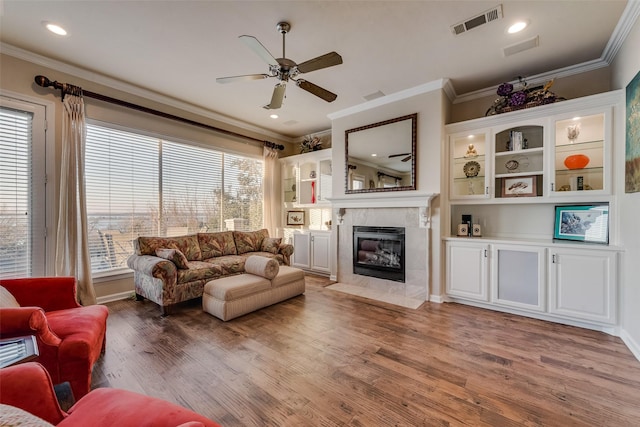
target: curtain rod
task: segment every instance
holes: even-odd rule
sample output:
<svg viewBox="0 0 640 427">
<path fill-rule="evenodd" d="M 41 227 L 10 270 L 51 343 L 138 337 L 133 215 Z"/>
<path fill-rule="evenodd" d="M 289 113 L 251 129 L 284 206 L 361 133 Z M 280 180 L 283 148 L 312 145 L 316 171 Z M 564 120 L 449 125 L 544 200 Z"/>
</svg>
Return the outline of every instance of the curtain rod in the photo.
<svg viewBox="0 0 640 427">
<path fill-rule="evenodd" d="M 132 103 L 93 92 L 84 90 L 80 87 L 66 83 L 60 83 L 56 81 L 52 81 L 45 76 L 39 75 L 35 77 L 35 83 L 42 87 L 52 87 L 57 90 L 61 90 L 61 97 L 63 101 L 65 94 L 80 96 L 81 95 L 139 111 L 203 128 L 235 137 L 242 138 L 261 143 L 266 147 L 284 150 L 284 145 L 275 143 L 268 141 L 259 139 L 195 121 Z"/>
</svg>

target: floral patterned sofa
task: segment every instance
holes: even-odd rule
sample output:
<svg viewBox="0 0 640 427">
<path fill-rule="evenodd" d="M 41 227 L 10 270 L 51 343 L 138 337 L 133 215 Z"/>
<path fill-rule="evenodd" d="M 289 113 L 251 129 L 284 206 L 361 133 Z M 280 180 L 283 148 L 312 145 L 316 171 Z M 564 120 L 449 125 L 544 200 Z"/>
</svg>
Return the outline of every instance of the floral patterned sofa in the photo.
<svg viewBox="0 0 640 427">
<path fill-rule="evenodd" d="M 221 277 L 244 273 L 245 260 L 252 255 L 259 255 L 276 259 L 282 265 L 289 265 L 293 249 L 293 245 L 281 243 L 281 238 L 270 238 L 267 229 L 252 232 L 230 231 L 210 233 L 201 233 L 177 237 L 138 237 L 134 242 L 136 253 L 128 258 L 127 263 L 134 272 L 135 292 L 138 300 L 146 298 L 160 305 L 163 315 L 169 314 L 174 304 L 203 296 L 204 285 L 211 280 Z"/>
</svg>

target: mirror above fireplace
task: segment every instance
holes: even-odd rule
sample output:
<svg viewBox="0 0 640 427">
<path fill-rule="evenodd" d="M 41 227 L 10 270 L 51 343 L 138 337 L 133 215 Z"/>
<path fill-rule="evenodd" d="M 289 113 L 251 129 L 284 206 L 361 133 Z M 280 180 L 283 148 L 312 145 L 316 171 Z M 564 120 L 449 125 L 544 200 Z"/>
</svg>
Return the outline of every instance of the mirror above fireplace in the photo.
<svg viewBox="0 0 640 427">
<path fill-rule="evenodd" d="M 345 188 L 345 194 L 393 191 L 416 190 L 416 150 L 417 128 L 417 113 L 412 114 L 348 130 L 345 131 L 345 173 L 346 177 Z"/>
</svg>

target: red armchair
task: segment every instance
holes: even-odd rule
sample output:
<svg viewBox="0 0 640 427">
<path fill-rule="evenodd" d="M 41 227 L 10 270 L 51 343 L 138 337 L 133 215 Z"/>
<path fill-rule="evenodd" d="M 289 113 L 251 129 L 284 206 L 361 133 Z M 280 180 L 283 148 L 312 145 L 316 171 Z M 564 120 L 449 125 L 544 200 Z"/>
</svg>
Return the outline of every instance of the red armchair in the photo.
<svg viewBox="0 0 640 427">
<path fill-rule="evenodd" d="M 76 400 L 89 393 L 93 365 L 105 349 L 106 321 L 109 309 L 102 305 L 80 306 L 76 300 L 76 282 L 74 277 L 47 277 L 45 278 L 33 278 L 0 280 L 0 284 L 14 296 L 21 307 L 9 308 L 0 308 L 0 338 L 9 338 L 28 335 L 36 336 L 40 355 L 35 360 L 45 367 L 55 384 L 68 381 Z"/>
<path fill-rule="evenodd" d="M 190 410 L 163 400 L 120 389 L 106 388 L 95 389 L 82 398 L 66 412 L 62 411 L 56 399 L 51 379 L 41 364 L 30 362 L 9 367 L 0 370 L 0 403 L 19 408 L 56 426 L 132 427 L 220 427 L 218 424 Z"/>
</svg>

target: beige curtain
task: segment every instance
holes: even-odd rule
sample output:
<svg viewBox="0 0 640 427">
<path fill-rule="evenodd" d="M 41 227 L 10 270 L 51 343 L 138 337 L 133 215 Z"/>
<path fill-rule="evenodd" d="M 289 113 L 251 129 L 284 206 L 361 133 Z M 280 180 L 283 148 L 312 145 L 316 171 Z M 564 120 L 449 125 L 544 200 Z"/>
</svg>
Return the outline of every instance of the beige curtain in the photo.
<svg viewBox="0 0 640 427">
<path fill-rule="evenodd" d="M 81 96 L 65 95 L 63 102 L 63 124 L 59 211 L 57 231 L 55 271 L 56 276 L 74 276 L 77 280 L 77 294 L 80 305 L 89 305 L 97 303 L 91 275 L 91 269 L 88 240 L 85 189 L 84 178 L 84 160 L 86 137 L 86 126 L 83 100 Z"/>
<path fill-rule="evenodd" d="M 263 184 L 264 192 L 263 217 L 264 227 L 269 230 L 269 235 L 273 237 L 277 236 L 278 218 L 280 212 L 279 193 L 279 185 L 278 150 L 271 148 L 265 146 L 263 151 L 264 163 L 264 171 Z"/>
</svg>

